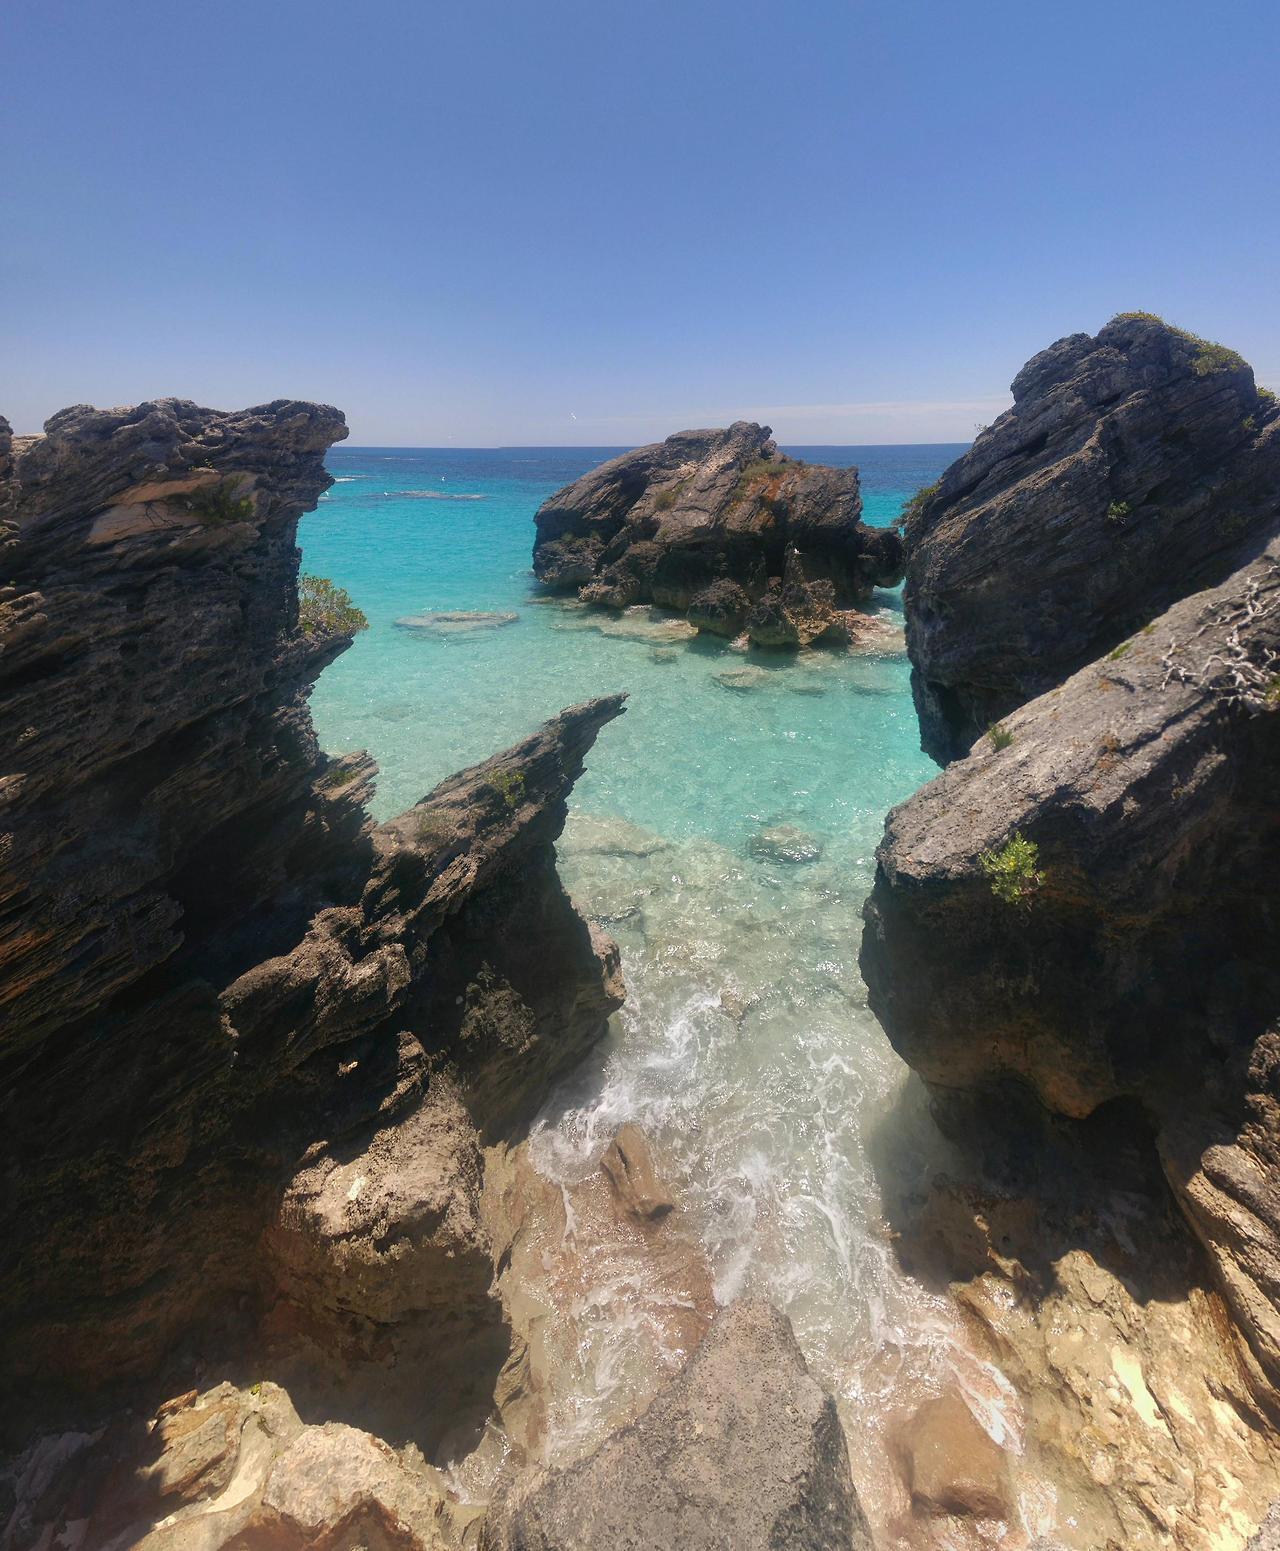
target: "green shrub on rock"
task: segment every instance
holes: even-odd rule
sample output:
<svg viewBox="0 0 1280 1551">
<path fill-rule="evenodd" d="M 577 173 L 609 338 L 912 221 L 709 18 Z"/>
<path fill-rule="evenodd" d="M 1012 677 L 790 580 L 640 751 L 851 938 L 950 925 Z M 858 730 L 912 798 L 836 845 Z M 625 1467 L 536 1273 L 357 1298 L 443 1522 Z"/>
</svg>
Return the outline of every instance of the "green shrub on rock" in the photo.
<svg viewBox="0 0 1280 1551">
<path fill-rule="evenodd" d="M 1037 843 L 1025 838 L 1020 831 L 1015 831 L 1001 846 L 983 851 L 978 858 L 980 868 L 989 881 L 992 893 L 1005 904 L 1029 906 L 1031 899 L 1044 882 L 1045 875 L 1038 867 L 1039 852 Z"/>
<path fill-rule="evenodd" d="M 175 502 L 202 523 L 213 526 L 247 521 L 253 517 L 255 508 L 252 496 L 238 494 L 244 476 L 232 475 L 211 484 L 205 484 L 175 498 Z"/>
<path fill-rule="evenodd" d="M 299 626 L 307 637 L 319 635 L 354 635 L 368 628 L 368 618 L 353 602 L 348 592 L 326 578 L 303 574 L 299 580 Z"/>
</svg>

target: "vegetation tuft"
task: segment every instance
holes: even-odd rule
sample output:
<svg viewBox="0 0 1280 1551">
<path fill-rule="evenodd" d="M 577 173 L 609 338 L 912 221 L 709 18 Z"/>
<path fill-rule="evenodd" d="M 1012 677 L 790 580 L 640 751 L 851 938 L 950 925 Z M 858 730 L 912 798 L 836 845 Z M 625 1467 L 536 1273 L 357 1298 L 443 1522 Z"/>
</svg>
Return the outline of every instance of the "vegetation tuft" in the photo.
<svg viewBox="0 0 1280 1551">
<path fill-rule="evenodd" d="M 250 495 L 238 495 L 243 476 L 234 475 L 221 479 L 217 483 L 204 485 L 175 498 L 174 502 L 195 517 L 202 523 L 213 526 L 248 521 L 254 514 L 254 501 Z"/>
<path fill-rule="evenodd" d="M 1117 661 L 1123 657 L 1130 649 L 1132 642 L 1127 640 L 1121 642 L 1107 654 L 1107 661 Z"/>
<path fill-rule="evenodd" d="M 927 504 L 937 492 L 940 482 L 934 483 L 917 489 L 904 506 L 900 514 L 893 520 L 891 527 L 896 531 L 903 532 L 923 511 Z"/>
<path fill-rule="evenodd" d="M 994 749 L 1000 751 L 1012 745 L 1014 741 L 1014 734 L 1001 722 L 995 722 L 988 730 L 988 736 Z"/>
<path fill-rule="evenodd" d="M 983 851 L 978 858 L 980 868 L 989 881 L 992 893 L 1005 904 L 1026 907 L 1045 881 L 1045 874 L 1038 869 L 1039 851 L 1036 843 L 1025 838 L 1020 831 L 1016 831 L 999 847 Z"/>
<path fill-rule="evenodd" d="M 1235 351 L 1170 324 L 1156 314 L 1138 311 L 1119 313 L 1110 320 L 1112 324 L 1136 321 L 1155 323 L 1168 328 L 1196 351 L 1192 361 L 1192 370 L 1199 376 L 1208 376 L 1220 371 L 1247 369 L 1248 363 Z"/>
<path fill-rule="evenodd" d="M 348 592 L 326 578 L 308 575 L 299 578 L 299 626 L 307 637 L 322 635 L 354 635 L 368 628 L 368 618 L 353 602 Z"/>
<path fill-rule="evenodd" d="M 1115 524 L 1122 524 L 1131 513 L 1131 505 L 1126 501 L 1112 501 L 1109 505 L 1106 513 L 1108 522 Z"/>
<path fill-rule="evenodd" d="M 525 777 L 522 771 L 502 770 L 493 777 L 493 785 L 501 796 L 508 810 L 514 810 L 523 796 L 525 785 Z"/>
<path fill-rule="evenodd" d="M 451 832 L 451 826 L 439 815 L 428 810 L 419 813 L 414 825 L 414 836 L 419 844 L 430 847 L 438 847 L 447 839 Z"/>
</svg>

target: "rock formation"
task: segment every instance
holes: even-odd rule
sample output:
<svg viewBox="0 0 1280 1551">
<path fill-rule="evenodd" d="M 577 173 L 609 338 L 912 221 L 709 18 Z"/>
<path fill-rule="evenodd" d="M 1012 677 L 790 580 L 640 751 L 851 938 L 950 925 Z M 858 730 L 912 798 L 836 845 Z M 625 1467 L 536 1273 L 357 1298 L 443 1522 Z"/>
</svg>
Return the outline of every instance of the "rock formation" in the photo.
<svg viewBox="0 0 1280 1551">
<path fill-rule="evenodd" d="M 48 1544 L 182 1551 L 453 1551 L 475 1545 L 481 1513 L 433 1463 L 482 1457 L 492 1417 L 505 1423 L 509 1470 L 537 1461 L 546 1438 L 548 1323 L 511 1292 L 512 1268 L 531 1260 L 566 1288 L 590 1282 L 592 1252 L 629 1266 L 673 1352 L 693 1352 L 713 1317 L 712 1272 L 635 1126 L 621 1128 L 592 1176 L 562 1189 L 530 1167 L 527 1124 L 556 1081 L 590 1049 L 623 999 L 617 948 L 579 915 L 559 882 L 554 855 L 569 792 L 601 727 L 624 709 L 620 695 L 569 708 L 512 749 L 444 781 L 405 814 L 375 828 L 365 809 L 375 768 L 365 755 L 323 756 L 306 709 L 311 683 L 364 623 L 353 602 L 324 578 L 298 584 L 297 520 L 329 484 L 322 455 L 346 430 L 337 410 L 283 401 L 233 415 L 167 399 L 125 410 L 64 410 L 40 437 L 14 438 L 0 421 L 0 796 L 0 1060 L 3 1064 L 5 1395 L 0 1540 L 17 1551 Z M 781 1317 L 756 1308 L 731 1315 L 695 1361 L 683 1398 L 663 1400 L 709 1503 L 736 1500 L 772 1548 L 847 1544 L 859 1518 L 834 1405 L 807 1376 Z M 632 1522 L 654 1543 L 670 1503 L 632 1503 Z M 721 1427 L 714 1451 L 690 1429 L 704 1415 Z"/>
<path fill-rule="evenodd" d="M 260 1315 L 271 1349 L 322 1347 L 354 1373 L 408 1348 L 462 1351 L 461 1330 L 502 1363 L 501 1308 L 487 1295 L 492 1269 L 475 1221 L 481 1142 L 514 1126 L 597 1037 L 621 997 L 615 948 L 578 918 L 555 877 L 554 850 L 568 791 L 599 728 L 622 709 L 620 696 L 570 710 L 510 752 L 446 782 L 409 813 L 375 830 L 363 810 L 373 766 L 363 755 L 329 761 L 318 751 L 305 700 L 316 673 L 351 641 L 349 615 L 298 615 L 296 520 L 328 484 L 322 453 L 346 431 L 336 410 L 284 402 L 230 415 L 167 399 L 125 411 L 64 410 L 39 438 L 4 439 L 0 499 L 4 523 L 0 723 L 7 839 L 0 860 L 0 1005 L 3 1009 L 7 1381 L 27 1387 L 23 1424 L 63 1394 L 83 1412 L 83 1394 L 146 1379 L 220 1343 L 247 1347 Z M 370 1401 L 394 1412 L 401 1397 L 371 1382 Z"/>
<path fill-rule="evenodd" d="M 1239 356 L 1141 313 L 1114 318 L 1097 336 L 1071 335 L 1032 358 L 1012 383 L 1014 402 L 909 510 L 905 598 L 914 690 L 925 750 L 942 763 L 965 753 L 993 722 L 1100 656 L 1179 598 L 1226 579 L 1242 546 L 1274 522 L 1280 481 L 1280 440 L 1267 428 L 1275 421 L 1272 399 L 1256 389 L 1251 369 Z"/>
<path fill-rule="evenodd" d="M 1132 1424 L 1113 1429 L 1109 1508 L 1130 1544 L 1243 1545 L 1277 1480 L 1274 1425 L 1280 1410 L 1280 1114 L 1274 1078 L 1280 1047 L 1280 837 L 1273 794 L 1280 761 L 1280 417 L 1238 357 L 1137 315 L 1052 346 L 1018 374 L 1014 406 L 946 475 L 908 523 L 908 634 L 925 746 L 952 765 L 887 818 L 861 959 L 872 1006 L 899 1051 L 933 1088 L 940 1117 L 978 1165 L 968 1194 L 946 1185 L 950 1276 L 997 1344 L 1006 1371 L 1047 1380 L 1054 1368 L 1052 1328 L 1101 1322 L 1096 1340 Z M 1059 1312 L 1015 1328 L 1000 1296 L 977 1288 L 996 1273 Z M 1078 1419 L 1056 1433 L 1087 1491 L 1099 1489 L 1098 1459 Z M 1191 1250 L 1174 1217 L 1162 1232 L 1157 1162 L 1201 1251 Z M 1222 1432 L 1215 1395 L 1249 1418 L 1250 1433 Z M 1112 1237 L 1100 1225 L 1126 1211 L 1136 1226 Z M 1041 1216 L 1034 1232 L 1016 1204 L 1030 1194 Z M 1168 1367 L 1157 1332 L 1179 1345 L 1179 1363 Z M 1151 1240 L 1134 1254 L 1137 1224 Z M 1141 1483 L 1165 1482 L 1152 1500 Z M 1122 1154 L 1130 1185 L 1116 1183 Z M 1103 1267 L 1125 1262 L 1120 1282 Z"/>
<path fill-rule="evenodd" d="M 874 587 L 896 585 L 902 575 L 899 535 L 862 524 L 857 471 L 808 465 L 779 454 L 768 427 L 738 421 L 726 430 L 685 431 L 613 459 L 549 498 L 538 511 L 533 563 L 536 577 L 548 587 L 615 610 L 646 602 L 683 612 L 699 631 L 732 638 L 745 633 L 760 646 L 799 647 L 826 636 L 845 640 L 857 630 L 844 616 L 869 598 Z"/>
<path fill-rule="evenodd" d="M 741 1301 L 720 1314 L 687 1367 L 662 1390 L 644 1414 L 583 1461 L 559 1471 L 533 1472 L 517 1480 L 493 1506 L 481 1532 L 481 1551 L 664 1551 L 677 1546 L 696 1551 L 771 1551 L 780 1547 L 809 1551 L 871 1551 L 871 1541 L 850 1478 L 846 1446 L 833 1401 L 809 1376 L 787 1320 L 766 1304 Z"/>
</svg>

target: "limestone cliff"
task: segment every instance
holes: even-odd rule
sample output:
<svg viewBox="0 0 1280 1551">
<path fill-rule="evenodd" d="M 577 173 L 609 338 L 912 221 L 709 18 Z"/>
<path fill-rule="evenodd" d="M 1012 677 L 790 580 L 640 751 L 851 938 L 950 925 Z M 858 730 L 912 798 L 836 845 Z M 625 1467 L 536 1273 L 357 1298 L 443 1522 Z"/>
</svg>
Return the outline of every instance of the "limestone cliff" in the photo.
<svg viewBox="0 0 1280 1551">
<path fill-rule="evenodd" d="M 1014 406 L 985 430 L 931 491 L 921 493 L 909 512 L 905 598 L 914 691 L 925 749 L 942 763 L 963 754 L 992 723 L 1101 655 L 1178 599 L 1222 580 L 1237 566 L 1241 547 L 1270 527 L 1280 509 L 1280 445 L 1273 397 L 1258 394 L 1250 367 L 1238 355 L 1140 313 L 1115 318 L 1095 336 L 1072 334 L 1031 359 L 1013 381 Z"/>
<path fill-rule="evenodd" d="M 1141 317 L 1054 345 L 1019 374 L 1015 408 L 951 469 L 908 526 L 908 629 L 926 746 L 953 764 L 887 818 L 861 959 L 872 1005 L 896 1047 L 932 1087 L 938 1114 L 969 1160 L 970 1178 L 935 1181 L 929 1204 L 902 1207 L 903 1255 L 950 1281 L 1010 1374 L 1036 1395 L 1041 1414 L 1033 1442 L 1087 1529 L 1082 1545 L 1242 1546 L 1277 1486 L 1276 1418 L 1280 1413 L 1280 1115 L 1274 1080 L 1280 996 L 1280 838 L 1274 798 L 1280 739 L 1280 422 L 1239 358 Z"/>
<path fill-rule="evenodd" d="M 646 602 L 684 612 L 698 630 L 732 638 L 745 632 L 757 646 L 804 647 L 821 637 L 844 639 L 850 629 L 845 614 L 870 596 L 873 587 L 894 585 L 900 578 L 900 542 L 896 533 L 862 524 L 857 471 L 809 465 L 779 454 L 768 427 L 738 421 L 726 430 L 687 431 L 615 458 L 549 498 L 536 514 L 534 573 L 552 590 L 576 592 L 583 601 L 618 608 Z"/>
<path fill-rule="evenodd" d="M 346 430 L 337 410 L 283 401 L 231 415 L 168 399 L 125 410 L 70 409 L 52 418 L 43 437 L 5 439 L 0 454 L 0 740 L 5 831 L 0 857 L 0 1055 L 3 1077 L 6 1392 L 24 1399 L 6 1418 L 11 1440 L 62 1404 L 80 1422 L 127 1384 L 164 1395 L 215 1353 L 301 1370 L 316 1349 L 347 1376 L 348 1399 L 429 1445 L 460 1406 L 445 1390 L 407 1416 L 408 1396 L 377 1378 L 407 1352 L 471 1371 L 478 1392 L 506 1357 L 501 1309 L 488 1293 L 493 1269 L 476 1218 L 481 1142 L 514 1126 L 597 1037 L 621 996 L 613 944 L 593 937 L 557 882 L 553 849 L 569 790 L 600 727 L 622 709 L 620 696 L 571 709 L 511 751 L 446 782 L 410 812 L 376 830 L 364 811 L 374 767 L 361 754 L 329 761 L 317 747 L 305 698 L 318 672 L 350 643 L 353 617 L 334 606 L 298 608 L 296 521 L 328 485 L 322 455 Z"/>
</svg>

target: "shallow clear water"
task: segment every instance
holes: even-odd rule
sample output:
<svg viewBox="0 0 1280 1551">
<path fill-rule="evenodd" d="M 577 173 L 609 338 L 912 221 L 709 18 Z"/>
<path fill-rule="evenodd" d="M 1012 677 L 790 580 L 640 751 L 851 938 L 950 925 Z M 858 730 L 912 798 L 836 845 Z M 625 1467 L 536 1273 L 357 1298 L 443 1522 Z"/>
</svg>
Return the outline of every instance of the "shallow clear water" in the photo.
<svg viewBox="0 0 1280 1551">
<path fill-rule="evenodd" d="M 551 1103 L 532 1145 L 537 1167 L 560 1182 L 583 1177 L 624 1119 L 643 1124 L 711 1260 L 718 1299 L 760 1291 L 788 1310 L 813 1369 L 838 1393 L 850 1418 L 855 1472 L 872 1507 L 883 1498 L 883 1434 L 897 1412 L 957 1376 L 997 1435 L 1017 1425 L 1000 1378 L 966 1355 L 952 1309 L 901 1274 L 882 1215 L 873 1159 L 891 1157 L 894 1170 L 935 1167 L 942 1150 L 913 1085 L 868 1011 L 857 967 L 860 915 L 886 810 L 934 773 L 920 750 L 899 634 L 871 655 L 745 656 L 637 610 L 622 618 L 536 601 L 529 571 L 533 511 L 546 495 L 608 456 L 610 449 L 390 452 L 336 449 L 329 464 L 340 481 L 301 527 L 304 567 L 348 587 L 372 626 L 320 680 L 312 704 L 322 743 L 332 752 L 367 747 L 382 767 L 374 810 L 386 818 L 419 799 L 444 775 L 496 752 L 569 703 L 623 688 L 631 694 L 626 716 L 604 730 L 574 794 L 561 871 L 576 899 L 620 940 L 629 998 L 606 1045 Z M 676 1360 L 644 1316 L 644 1289 L 556 1311 L 572 1338 L 552 1417 L 551 1456 L 561 1458 L 589 1444 Z M 914 489 L 935 479 L 959 447 L 803 449 L 807 460 L 859 464 L 868 521 L 888 523 Z M 395 618 L 437 609 L 516 611 L 515 624 L 441 641 L 396 628 Z M 752 838 L 783 823 L 801 831 L 818 857 L 802 864 L 762 857 Z M 748 688 L 726 686 L 717 675 L 758 665 Z M 876 606 L 900 627 L 900 600 L 886 592 Z"/>
</svg>

